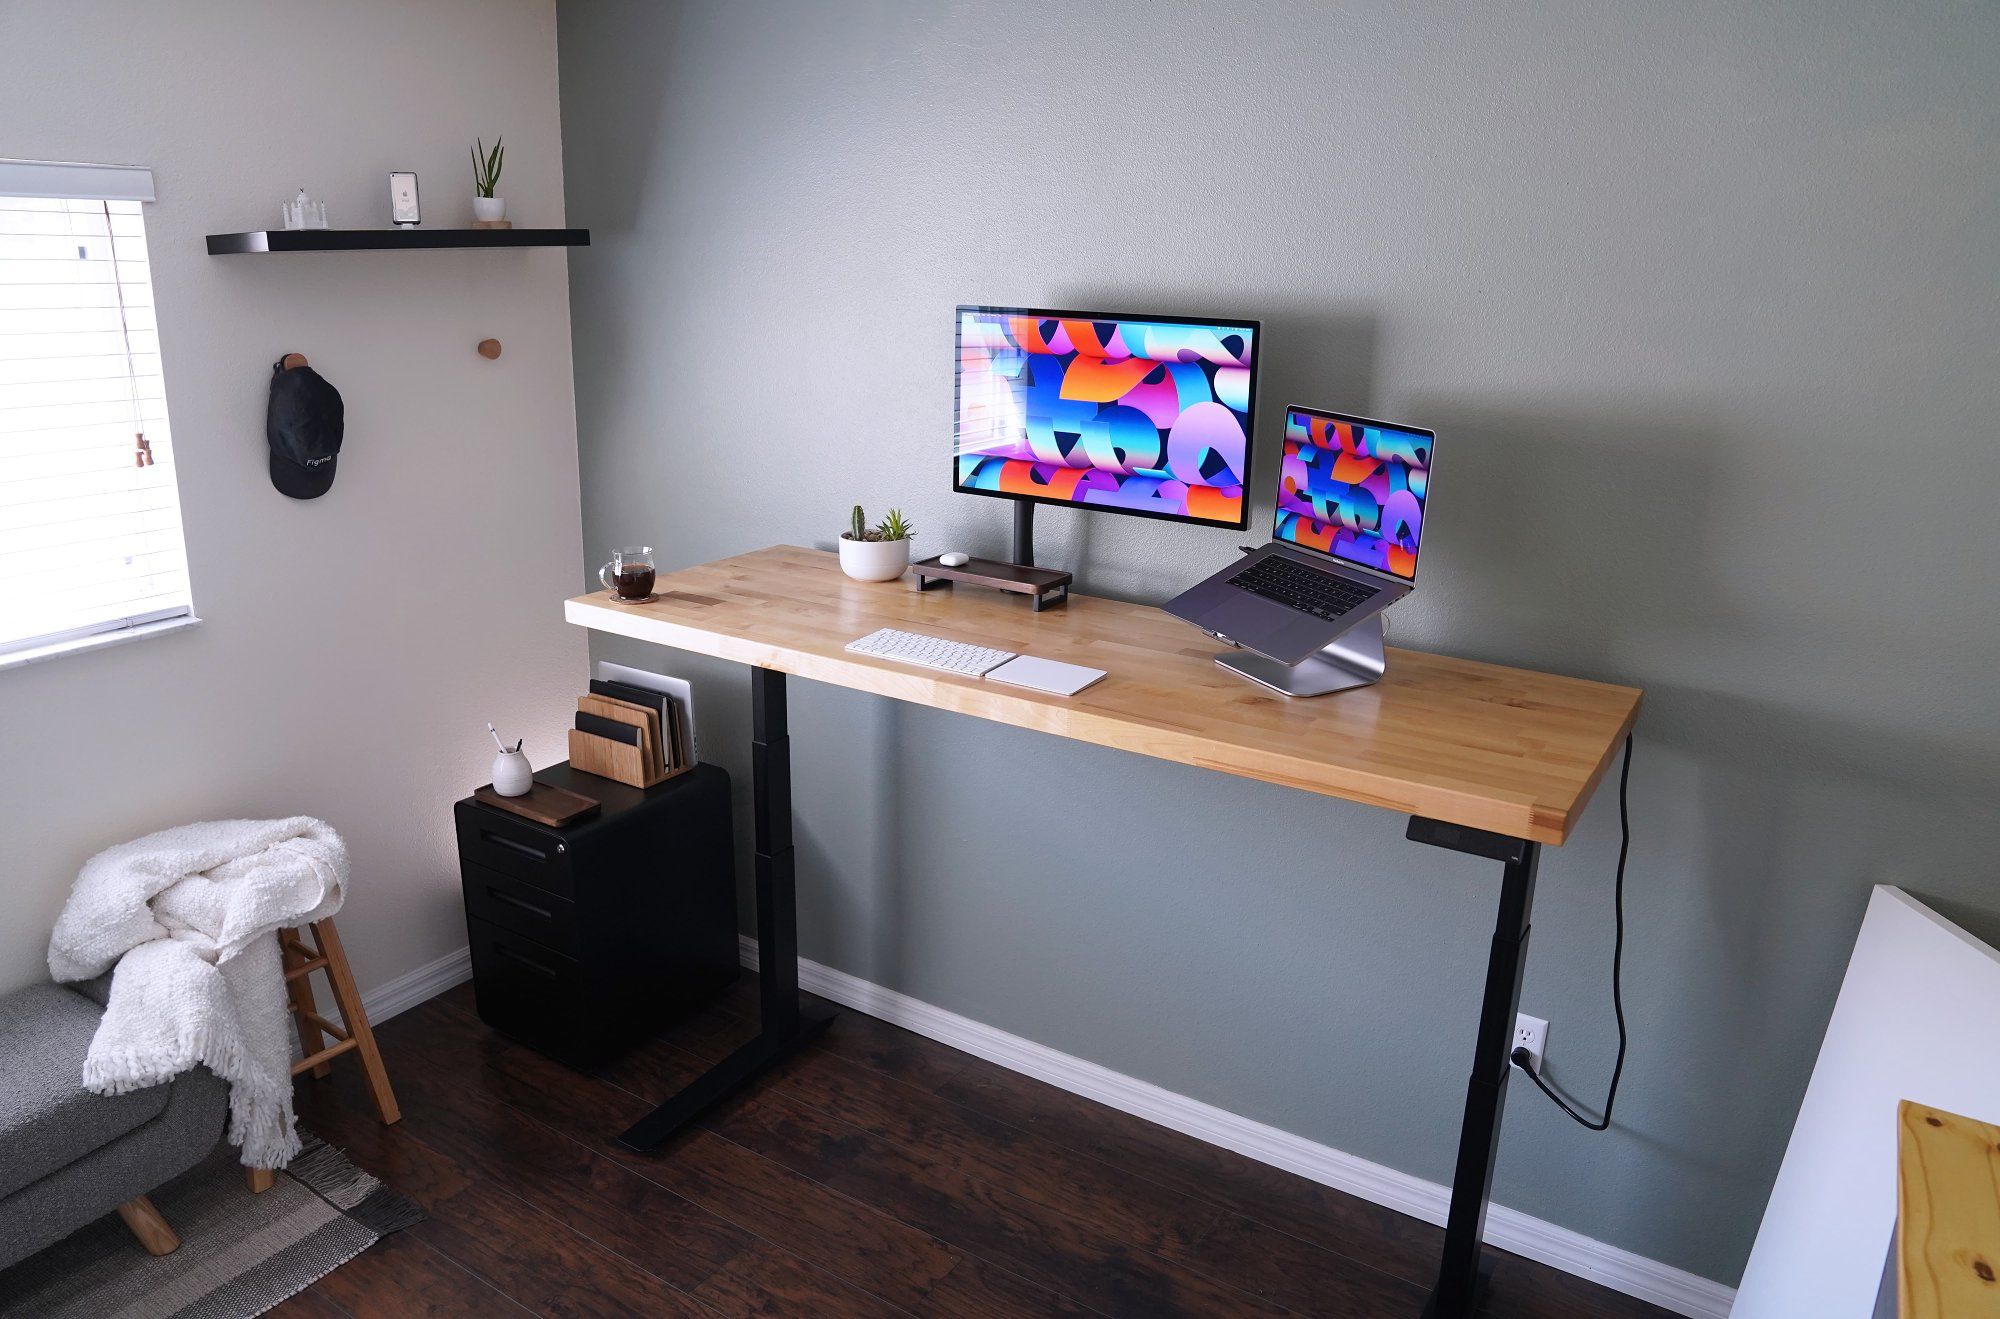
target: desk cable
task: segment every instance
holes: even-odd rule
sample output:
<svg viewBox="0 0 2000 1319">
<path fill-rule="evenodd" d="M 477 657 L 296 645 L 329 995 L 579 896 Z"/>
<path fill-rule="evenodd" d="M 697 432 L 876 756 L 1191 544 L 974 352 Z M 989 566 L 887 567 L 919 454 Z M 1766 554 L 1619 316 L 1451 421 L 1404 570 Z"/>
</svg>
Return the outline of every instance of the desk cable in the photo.
<svg viewBox="0 0 2000 1319">
<path fill-rule="evenodd" d="M 1510 1061 L 1528 1076 L 1533 1083 L 1566 1114 L 1589 1131 L 1603 1131 L 1608 1129 L 1627 1050 L 1627 1029 L 1622 1003 L 1622 957 L 1624 941 L 1624 918 L 1623 903 L 1625 871 L 1630 842 L 1628 790 L 1634 737 L 1629 733 L 1626 738 L 1619 787 L 1621 842 L 1617 863 L 1614 896 L 1616 930 L 1612 974 L 1612 1000 L 1618 1028 L 1619 1044 L 1601 1120 L 1593 1121 L 1581 1115 L 1540 1077 L 1528 1049 L 1518 1047 L 1510 1054 Z"/>
</svg>

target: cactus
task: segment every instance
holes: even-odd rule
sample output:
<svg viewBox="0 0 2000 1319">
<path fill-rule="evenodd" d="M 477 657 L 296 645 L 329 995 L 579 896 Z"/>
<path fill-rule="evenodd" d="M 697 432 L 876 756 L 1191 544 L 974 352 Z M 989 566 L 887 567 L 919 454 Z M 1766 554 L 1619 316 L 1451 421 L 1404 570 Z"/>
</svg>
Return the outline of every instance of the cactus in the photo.
<svg viewBox="0 0 2000 1319">
<path fill-rule="evenodd" d="M 863 506 L 856 504 L 851 510 L 849 526 L 842 534 L 842 539 L 863 542 L 878 542 L 912 539 L 914 531 L 900 510 L 892 509 L 878 525 L 872 527 L 868 524 Z"/>
</svg>

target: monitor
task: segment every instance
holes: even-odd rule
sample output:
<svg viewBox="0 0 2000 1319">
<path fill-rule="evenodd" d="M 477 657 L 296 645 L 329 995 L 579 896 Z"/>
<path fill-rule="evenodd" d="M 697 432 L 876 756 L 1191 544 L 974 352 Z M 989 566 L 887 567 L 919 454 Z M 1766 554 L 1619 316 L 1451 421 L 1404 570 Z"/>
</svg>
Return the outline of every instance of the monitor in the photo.
<svg viewBox="0 0 2000 1319">
<path fill-rule="evenodd" d="M 1405 580 L 1414 581 L 1435 442 L 1432 431 L 1290 406 L 1286 414 L 1274 530 L 1275 539 Z"/>
<path fill-rule="evenodd" d="M 957 491 L 1036 502 L 1061 504 L 1238 529 L 1248 526 L 1246 482 L 1249 473 L 1260 325 L 1255 321 L 981 306 L 959 306 L 957 310 L 953 480 Z"/>
</svg>

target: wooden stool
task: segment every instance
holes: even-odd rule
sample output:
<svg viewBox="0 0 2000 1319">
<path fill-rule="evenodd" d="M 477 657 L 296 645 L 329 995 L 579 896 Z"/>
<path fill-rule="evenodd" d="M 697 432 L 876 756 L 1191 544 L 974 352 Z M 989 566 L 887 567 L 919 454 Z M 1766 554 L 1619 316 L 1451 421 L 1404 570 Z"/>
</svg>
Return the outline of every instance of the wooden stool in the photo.
<svg viewBox="0 0 2000 1319">
<path fill-rule="evenodd" d="M 278 933 L 288 994 L 304 1057 L 290 1068 L 294 1077 L 309 1070 L 317 1079 L 331 1075 L 330 1059 L 351 1050 L 358 1051 L 380 1119 L 385 1125 L 397 1122 L 401 1115 L 341 943 L 331 918 Z M 320 1015 L 309 975 L 315 970 L 324 970 L 342 1023 L 338 1025 Z M 157 1219 L 143 1198 L 119 1209 L 150 1251 L 155 1243 L 140 1226 L 148 1214 Z M 252 1194 L 261 1194 L 274 1184 L 274 1170 L 245 1168 L 246 1180 Z M 314 944 L 308 945 L 302 936 L 310 929 Z M 143 1210 L 127 1215 L 127 1208 L 143 1205 Z"/>
<path fill-rule="evenodd" d="M 304 1057 L 291 1067 L 294 1077 L 309 1071 L 318 1078 L 329 1076 L 331 1058 L 357 1050 L 379 1116 L 384 1125 L 396 1123 L 401 1115 L 333 920 L 329 918 L 279 933 L 288 991 Z M 325 970 L 342 1025 L 337 1025 L 319 1014 L 309 974 L 315 970 Z M 309 927 L 314 943 L 308 946 L 303 937 Z M 253 1177 L 252 1190 L 262 1190 Z"/>
</svg>

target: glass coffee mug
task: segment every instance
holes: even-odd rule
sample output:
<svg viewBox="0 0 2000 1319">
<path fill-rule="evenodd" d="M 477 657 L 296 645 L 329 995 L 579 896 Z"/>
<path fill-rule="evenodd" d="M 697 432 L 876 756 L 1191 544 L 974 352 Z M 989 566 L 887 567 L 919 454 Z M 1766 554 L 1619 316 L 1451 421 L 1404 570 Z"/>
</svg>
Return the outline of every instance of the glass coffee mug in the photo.
<svg viewBox="0 0 2000 1319">
<path fill-rule="evenodd" d="M 629 547 L 616 550 L 610 562 L 600 567 L 599 574 L 602 585 L 621 601 L 642 602 L 652 599 L 656 573 L 654 550 L 650 547 Z"/>
</svg>

